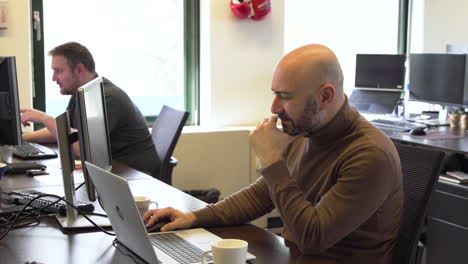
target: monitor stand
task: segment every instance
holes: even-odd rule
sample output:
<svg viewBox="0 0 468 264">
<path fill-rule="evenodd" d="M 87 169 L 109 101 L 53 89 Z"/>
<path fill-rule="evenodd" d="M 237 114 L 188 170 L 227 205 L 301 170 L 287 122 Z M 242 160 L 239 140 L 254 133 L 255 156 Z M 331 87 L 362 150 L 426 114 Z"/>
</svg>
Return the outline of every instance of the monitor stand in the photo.
<svg viewBox="0 0 468 264">
<path fill-rule="evenodd" d="M 74 205 L 77 205 L 76 199 L 74 179 L 73 175 L 74 165 L 74 158 L 72 152 L 72 144 L 77 140 L 77 136 L 76 132 L 70 134 L 70 128 L 69 123 L 68 112 L 65 112 L 56 118 L 58 141 L 59 149 L 60 153 L 61 167 L 65 197 L 67 201 Z M 56 216 L 58 221 L 63 229 L 67 230 L 70 229 L 97 228 L 83 216 L 78 214 L 78 212 L 71 206 L 67 202 L 66 207 L 66 217 Z M 87 215 L 93 222 L 102 227 L 109 227 L 111 226 L 108 218 L 94 215 Z"/>
<path fill-rule="evenodd" d="M 62 229 L 65 230 L 81 229 L 98 228 L 95 226 L 87 219 L 84 216 L 80 215 L 73 217 L 68 217 L 68 214 L 66 217 L 56 216 L 57 219 Z M 86 216 L 99 226 L 102 227 L 111 227 L 111 225 L 109 221 L 106 217 L 97 216 L 93 215 L 88 215 Z"/>
<path fill-rule="evenodd" d="M 82 215 L 79 215 L 78 211 L 71 206 L 67 203 L 66 206 L 66 215 L 65 217 L 57 215 L 56 217 L 62 229 L 66 230 L 75 229 L 81 229 L 98 228 L 92 224 L 89 220 Z M 71 171 L 62 167 L 63 184 L 64 184 L 65 199 L 74 205 L 77 205 L 76 199 L 74 179 L 73 175 L 73 171 Z M 112 227 L 107 217 L 100 216 L 94 215 L 85 215 L 100 227 Z"/>
</svg>

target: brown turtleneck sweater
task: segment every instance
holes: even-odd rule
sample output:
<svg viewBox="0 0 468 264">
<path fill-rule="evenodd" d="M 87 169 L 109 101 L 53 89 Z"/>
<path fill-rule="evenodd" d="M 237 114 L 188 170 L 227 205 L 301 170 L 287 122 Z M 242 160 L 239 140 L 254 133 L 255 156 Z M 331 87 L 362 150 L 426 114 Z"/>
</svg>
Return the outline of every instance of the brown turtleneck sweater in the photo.
<svg viewBox="0 0 468 264">
<path fill-rule="evenodd" d="M 402 217 L 403 201 L 402 177 L 399 157 L 391 140 L 362 117 L 346 100 L 344 104 L 333 120 L 318 132 L 309 138 L 300 138 L 291 145 L 285 159 L 277 162 L 258 172 L 262 175 L 256 182 L 238 192 L 215 204 L 194 212 L 199 226 L 229 225 L 245 223 L 261 216 L 277 208 L 284 223 L 283 235 L 285 239 L 294 242 L 303 253 L 325 256 L 343 263 L 392 263 L 392 251 L 398 235 Z"/>
</svg>

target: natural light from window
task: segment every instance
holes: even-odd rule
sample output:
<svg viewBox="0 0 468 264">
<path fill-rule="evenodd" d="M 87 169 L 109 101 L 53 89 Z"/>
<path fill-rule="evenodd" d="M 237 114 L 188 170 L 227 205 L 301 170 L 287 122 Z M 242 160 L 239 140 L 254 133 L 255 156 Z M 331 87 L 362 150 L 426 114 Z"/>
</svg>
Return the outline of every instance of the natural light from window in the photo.
<svg viewBox="0 0 468 264">
<path fill-rule="evenodd" d="M 44 35 L 46 94 L 46 112 L 54 117 L 60 114 L 66 109 L 69 98 L 60 94 L 57 84 L 52 81 L 51 58 L 47 52 L 58 45 L 72 41 L 78 42 L 86 46 L 92 53 L 96 64 L 96 70 L 99 75 L 107 78 L 126 92 L 145 116 L 157 115 L 164 104 L 180 109 L 184 109 L 183 36 L 183 0 L 137 0 L 133 1 L 113 0 L 82 0 L 78 1 L 64 0 L 47 0 L 43 2 L 44 8 Z"/>
</svg>

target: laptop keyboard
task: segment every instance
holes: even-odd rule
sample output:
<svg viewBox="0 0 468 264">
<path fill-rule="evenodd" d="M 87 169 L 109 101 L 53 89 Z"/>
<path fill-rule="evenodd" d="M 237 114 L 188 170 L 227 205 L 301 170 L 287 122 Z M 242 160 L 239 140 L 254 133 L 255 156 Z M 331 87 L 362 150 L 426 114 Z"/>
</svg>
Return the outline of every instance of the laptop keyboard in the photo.
<svg viewBox="0 0 468 264">
<path fill-rule="evenodd" d="M 425 125 L 412 123 L 405 121 L 390 120 L 384 119 L 376 119 L 371 121 L 372 124 L 381 129 L 386 129 L 394 131 L 404 132 L 405 131 L 409 131 L 412 129 L 418 128 L 425 127 Z"/>
<path fill-rule="evenodd" d="M 202 250 L 191 243 L 185 240 L 179 236 L 173 233 L 161 233 L 155 234 L 149 236 L 151 243 L 166 254 L 176 260 L 180 263 L 200 263 L 203 252 Z M 212 256 L 208 255 L 206 259 L 210 261 L 212 260 Z"/>
</svg>

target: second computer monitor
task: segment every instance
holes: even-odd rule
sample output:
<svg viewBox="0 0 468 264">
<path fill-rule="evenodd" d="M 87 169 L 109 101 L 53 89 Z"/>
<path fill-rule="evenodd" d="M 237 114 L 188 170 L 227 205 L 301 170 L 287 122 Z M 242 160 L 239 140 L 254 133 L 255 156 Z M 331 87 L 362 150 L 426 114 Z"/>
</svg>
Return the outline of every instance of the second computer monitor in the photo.
<svg viewBox="0 0 468 264">
<path fill-rule="evenodd" d="M 22 135 L 20 117 L 18 90 L 15 57 L 0 57 L 0 145 L 6 144 L 7 145 L 22 145 Z"/>
<path fill-rule="evenodd" d="M 372 88 L 395 89 L 403 89 L 405 74 L 405 55 L 397 54 L 356 54 L 356 64 L 355 87 L 362 88 Z"/>
<path fill-rule="evenodd" d="M 409 99 L 413 100 L 446 105 L 456 105 L 454 106 L 468 105 L 468 66 L 467 55 L 463 54 L 433 54 L 428 53 L 424 54 L 410 54 L 410 94 Z"/>
<path fill-rule="evenodd" d="M 90 178 L 84 165 L 85 160 L 107 170 L 111 170 L 112 162 L 111 149 L 108 130 L 104 88 L 102 82 L 102 78 L 98 77 L 77 89 L 77 93 L 78 119 L 77 121 L 80 146 L 80 155 L 83 167 L 83 171 L 88 191 L 88 197 L 91 201 L 95 200 L 94 186 Z"/>
</svg>

